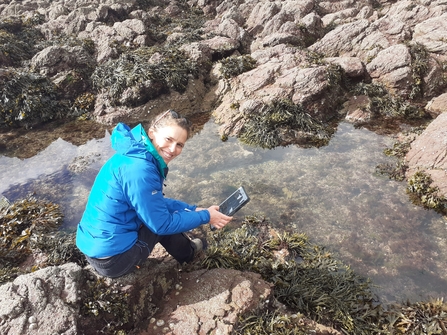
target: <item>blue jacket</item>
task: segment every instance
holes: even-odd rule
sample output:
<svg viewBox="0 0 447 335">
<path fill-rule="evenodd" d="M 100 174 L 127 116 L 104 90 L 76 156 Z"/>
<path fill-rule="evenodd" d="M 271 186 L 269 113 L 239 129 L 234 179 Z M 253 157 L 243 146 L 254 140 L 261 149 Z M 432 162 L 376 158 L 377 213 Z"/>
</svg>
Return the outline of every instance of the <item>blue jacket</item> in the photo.
<svg viewBox="0 0 447 335">
<path fill-rule="evenodd" d="M 124 252 L 131 248 L 137 240 L 140 227 L 143 223 L 154 233 L 160 235 L 169 235 L 187 231 L 209 222 L 210 216 L 208 210 L 204 210 L 195 212 L 196 207 L 180 201 L 163 197 L 163 182 L 167 173 L 167 166 L 152 144 L 142 126 L 138 125 L 131 130 L 126 124 L 118 123 L 111 135 L 112 147 L 116 152 L 104 165 L 100 170 L 92 187 L 83 216 L 77 228 L 76 245 L 87 256 L 97 258 L 113 256 Z"/>
</svg>

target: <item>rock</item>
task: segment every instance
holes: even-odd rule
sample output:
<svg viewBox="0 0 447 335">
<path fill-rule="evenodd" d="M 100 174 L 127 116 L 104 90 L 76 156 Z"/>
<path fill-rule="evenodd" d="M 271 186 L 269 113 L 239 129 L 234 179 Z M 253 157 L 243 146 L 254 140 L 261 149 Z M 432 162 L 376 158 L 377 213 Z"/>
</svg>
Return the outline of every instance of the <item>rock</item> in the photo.
<svg viewBox="0 0 447 335">
<path fill-rule="evenodd" d="M 329 57 L 324 60 L 330 63 L 338 65 L 343 69 L 347 76 L 352 78 L 363 77 L 365 73 L 365 68 L 362 62 L 359 58 L 355 57 Z"/>
<path fill-rule="evenodd" d="M 84 269 L 73 263 L 48 267 L 29 274 L 19 276 L 13 281 L 0 286 L 0 333 L 5 335 L 40 334 L 92 334 L 98 331 L 112 331 L 113 324 L 118 324 L 127 329 L 133 329 L 133 334 L 166 334 L 166 327 L 171 328 L 169 334 L 197 334 L 201 332 L 217 332 L 221 334 L 230 334 L 240 315 L 252 312 L 268 303 L 272 296 L 271 285 L 262 280 L 259 274 L 226 269 L 200 270 L 189 272 L 179 272 L 179 266 L 160 246 L 156 246 L 149 260 L 143 264 L 141 268 L 130 274 L 116 279 L 100 278 L 89 265 Z M 97 287 L 97 298 L 89 297 L 90 287 Z M 130 319 L 125 322 L 124 318 L 117 320 L 119 313 L 124 313 Z M 110 302 L 112 298 L 113 313 L 107 307 Z M 151 317 L 157 321 L 149 323 Z M 120 312 L 121 304 L 124 311 Z"/>
<path fill-rule="evenodd" d="M 356 48 L 360 45 L 359 44 L 366 36 L 371 34 L 371 29 L 368 29 L 370 25 L 369 21 L 364 19 L 365 20 L 360 20 L 350 23 L 339 25 L 335 29 L 330 31 L 318 41 L 309 47 L 309 50 L 321 53 L 327 57 L 348 56 L 357 56 Z"/>
<path fill-rule="evenodd" d="M 402 44 L 396 44 L 379 52 L 375 58 L 370 63 L 365 66 L 372 79 L 383 84 L 394 94 L 404 93 L 408 95 L 413 84 L 411 64 L 411 56 L 407 47 Z"/>
<path fill-rule="evenodd" d="M 442 113 L 431 122 L 421 135 L 416 138 L 411 144 L 411 147 L 405 158 L 408 164 L 407 178 L 409 178 L 416 172 L 420 170 L 424 171 L 432 177 L 434 186 L 439 187 L 440 193 L 445 196 L 447 195 L 447 113 Z M 439 100 L 444 100 L 445 96 Z M 445 110 L 445 106 L 444 104 L 443 110 Z"/>
<path fill-rule="evenodd" d="M 76 70 L 80 69 L 87 70 L 88 75 L 93 71 L 95 63 L 91 56 L 80 46 L 71 47 L 63 46 L 50 46 L 37 53 L 31 60 L 31 69 L 42 74 L 42 75 L 53 76 L 67 70 Z"/>
<path fill-rule="evenodd" d="M 30 274 L 19 276 L 13 281 L 0 286 L 0 333 L 5 335 L 38 334 L 56 334 L 73 335 L 77 334 L 77 318 L 79 314 L 79 303 L 82 268 L 72 263 L 55 267 L 48 267 Z"/>
<path fill-rule="evenodd" d="M 272 297 L 271 285 L 262 280 L 259 274 L 247 273 L 229 269 L 213 269 L 196 271 L 182 274 L 177 289 L 172 291 L 159 306 L 159 311 L 154 316 L 153 322 L 150 323 L 146 331 L 140 333 L 140 335 L 158 335 L 167 334 L 171 335 L 216 333 L 224 335 L 232 333 L 239 316 L 256 309 L 269 302 Z"/>
<path fill-rule="evenodd" d="M 371 103 L 370 98 L 364 95 L 360 95 L 362 96 L 357 96 L 351 97 L 349 101 L 348 100 L 344 105 L 343 111 L 346 115 L 344 120 L 355 123 L 360 122 L 368 122 L 371 118 L 371 114 L 368 110 Z"/>
<path fill-rule="evenodd" d="M 414 28 L 414 33 L 413 38 L 415 42 L 423 44 L 429 51 L 434 53 L 441 54 L 445 54 L 447 51 L 447 42 L 445 38 L 447 34 L 447 13 L 440 16 L 431 18 L 418 24 Z"/>
<path fill-rule="evenodd" d="M 428 102 L 425 108 L 428 112 L 434 119 L 442 113 L 443 113 L 447 112 L 447 93 L 444 93 Z"/>
</svg>

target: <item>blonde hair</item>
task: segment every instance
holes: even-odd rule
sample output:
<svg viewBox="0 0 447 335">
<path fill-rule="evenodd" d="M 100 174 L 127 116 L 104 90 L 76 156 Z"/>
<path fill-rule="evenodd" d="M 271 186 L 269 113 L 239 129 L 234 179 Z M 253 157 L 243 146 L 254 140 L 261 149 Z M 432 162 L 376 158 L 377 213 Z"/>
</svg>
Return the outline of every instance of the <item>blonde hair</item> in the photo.
<svg viewBox="0 0 447 335">
<path fill-rule="evenodd" d="M 151 129 L 155 130 L 169 126 L 174 125 L 180 126 L 183 129 L 187 131 L 187 139 L 189 139 L 192 135 L 193 126 L 191 122 L 184 117 L 183 118 L 180 114 L 173 110 L 170 109 L 160 114 L 152 120 L 150 127 Z"/>
</svg>

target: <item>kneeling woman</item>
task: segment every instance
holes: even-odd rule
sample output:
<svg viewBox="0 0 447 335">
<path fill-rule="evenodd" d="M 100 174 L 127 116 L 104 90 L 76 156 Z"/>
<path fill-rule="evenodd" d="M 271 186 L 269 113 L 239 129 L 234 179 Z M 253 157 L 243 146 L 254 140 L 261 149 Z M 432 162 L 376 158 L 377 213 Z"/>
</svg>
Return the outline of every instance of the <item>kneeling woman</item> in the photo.
<svg viewBox="0 0 447 335">
<path fill-rule="evenodd" d="M 205 209 L 163 196 L 163 183 L 168 171 L 167 164 L 181 153 L 187 140 L 191 134 L 191 123 L 170 109 L 154 119 L 147 133 L 140 124 L 132 129 L 120 122 L 112 132 L 111 143 L 116 152 L 104 165 L 99 172 L 92 187 L 83 216 L 77 228 L 76 244 L 99 274 L 110 277 L 119 277 L 131 272 L 147 259 L 156 243 L 160 243 L 179 263 L 189 262 L 193 259 L 195 250 L 201 247 L 199 241 L 189 239 L 185 232 L 207 223 L 222 229 L 232 218 L 218 212 L 219 207 L 215 205 Z"/>
</svg>

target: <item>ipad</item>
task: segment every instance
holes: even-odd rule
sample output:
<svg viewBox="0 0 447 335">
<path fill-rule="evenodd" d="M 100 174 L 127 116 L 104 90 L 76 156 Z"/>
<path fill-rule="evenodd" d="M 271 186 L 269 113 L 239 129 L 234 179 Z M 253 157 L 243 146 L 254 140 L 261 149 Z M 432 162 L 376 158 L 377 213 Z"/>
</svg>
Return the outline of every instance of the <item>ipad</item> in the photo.
<svg viewBox="0 0 447 335">
<path fill-rule="evenodd" d="M 239 188 L 219 205 L 219 211 L 224 214 L 230 216 L 232 216 L 245 205 L 249 202 L 250 199 L 245 190 L 242 186 Z"/>
</svg>

